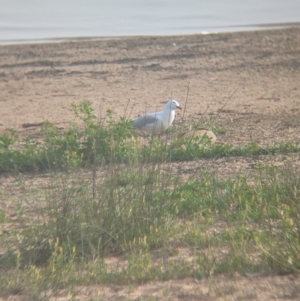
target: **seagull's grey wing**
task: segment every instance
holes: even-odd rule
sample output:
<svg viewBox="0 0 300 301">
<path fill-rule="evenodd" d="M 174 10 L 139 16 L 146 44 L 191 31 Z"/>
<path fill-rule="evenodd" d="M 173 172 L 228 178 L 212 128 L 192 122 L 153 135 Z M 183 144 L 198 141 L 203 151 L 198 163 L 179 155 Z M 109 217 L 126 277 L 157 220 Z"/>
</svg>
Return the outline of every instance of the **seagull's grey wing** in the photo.
<svg viewBox="0 0 300 301">
<path fill-rule="evenodd" d="M 150 114 L 142 116 L 133 119 L 133 128 L 141 129 L 148 125 L 152 124 L 156 124 L 159 119 L 159 117 L 154 114 Z"/>
</svg>

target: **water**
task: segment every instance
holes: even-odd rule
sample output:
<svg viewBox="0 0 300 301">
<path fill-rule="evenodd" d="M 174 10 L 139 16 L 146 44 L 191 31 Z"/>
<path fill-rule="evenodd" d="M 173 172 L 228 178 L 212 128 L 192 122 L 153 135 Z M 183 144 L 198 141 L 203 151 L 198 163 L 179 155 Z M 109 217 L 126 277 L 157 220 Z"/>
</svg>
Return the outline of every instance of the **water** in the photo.
<svg viewBox="0 0 300 301">
<path fill-rule="evenodd" d="M 300 24 L 300 0 L 160 0 L 42 0 L 0 0 L 0 44 L 53 40 L 58 40 L 67 38 L 124 36 L 139 35 L 164 35 L 220 32 L 252 29 L 295 24 Z"/>
</svg>

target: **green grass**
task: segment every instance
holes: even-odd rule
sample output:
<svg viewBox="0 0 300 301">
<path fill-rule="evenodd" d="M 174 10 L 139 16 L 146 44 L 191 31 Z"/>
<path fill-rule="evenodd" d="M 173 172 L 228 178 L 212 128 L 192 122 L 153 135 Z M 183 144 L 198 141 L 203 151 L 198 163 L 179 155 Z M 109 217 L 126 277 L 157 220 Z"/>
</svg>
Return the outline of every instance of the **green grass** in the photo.
<svg viewBox="0 0 300 301">
<path fill-rule="evenodd" d="M 153 138 L 147 145 L 139 146 L 126 120 L 114 123 L 112 112 L 108 112 L 107 124 L 97 125 L 95 116 L 87 102 L 73 108 L 83 123 L 81 127 L 75 124 L 64 133 L 60 133 L 48 122 L 43 129 L 43 141 L 40 146 L 29 139 L 17 150 L 18 137 L 14 131 L 1 137 L 1 171 L 46 170 L 50 177 L 41 186 L 26 184 L 21 174 L 15 186 L 23 193 L 11 196 L 8 191 L 2 190 L 0 195 L 16 207 L 14 223 L 21 226 L 10 227 L 0 234 L 0 243 L 2 250 L 0 257 L 0 292 L 15 294 L 24 294 L 38 300 L 43 299 L 45 291 L 55 292 L 63 288 L 75 296 L 79 285 L 105 283 L 139 283 L 151 280 L 179 279 L 185 277 L 204 278 L 215 274 L 298 273 L 300 269 L 300 175 L 290 164 L 283 167 L 257 166 L 253 178 L 249 179 L 241 175 L 230 179 L 220 178 L 213 174 L 203 172 L 196 176 L 190 176 L 185 182 L 181 182 L 180 177 L 168 171 L 166 163 L 173 161 L 190 160 L 201 157 L 236 156 L 251 156 L 259 154 L 272 154 L 298 151 L 297 147 L 289 143 L 263 149 L 254 143 L 241 148 L 229 146 L 212 146 L 204 140 L 184 139 L 170 145 L 162 139 Z M 10 225 L 9 213 L 3 208 L 0 212 L 0 225 Z M 181 249 L 190 251 L 191 259 L 180 255 Z M 120 263 L 112 265 L 107 258 L 117 258 Z M 80 167 L 88 167 L 83 171 Z"/>
<path fill-rule="evenodd" d="M 299 272 L 300 228 L 300 177 L 290 165 L 284 169 L 260 167 L 254 182 L 249 184 L 246 178 L 240 177 L 229 180 L 221 180 L 208 173 L 198 180 L 191 178 L 187 183 L 180 183 L 174 176 L 162 174 L 158 165 L 154 165 L 150 168 L 125 170 L 116 167 L 106 172 L 104 181 L 95 181 L 95 187 L 88 181 L 77 178 L 75 174 L 68 175 L 62 174 L 53 179 L 51 192 L 45 195 L 45 201 L 26 210 L 21 218 L 28 223 L 26 227 L 1 234 L 1 243 L 7 248 L 7 252 L 1 255 L 0 262 L 1 269 L 6 271 L 0 278 L 0 288 L 17 289 L 27 294 L 31 294 L 49 289 L 58 289 L 93 283 L 141 282 L 151 280 L 163 280 L 190 276 L 200 278 L 210 276 L 216 273 L 235 274 Z M 105 257 L 114 255 L 127 263 L 121 268 L 112 269 L 105 261 Z M 176 258 L 177 248 L 180 244 L 192 252 L 192 260 Z M 159 257 L 153 256 L 154 250 L 159 250 Z"/>
<path fill-rule="evenodd" d="M 254 142 L 242 147 L 235 147 L 231 145 L 210 145 L 208 138 L 183 138 L 173 143 L 166 143 L 165 139 L 153 138 L 148 144 L 138 148 L 138 140 L 135 132 L 130 129 L 130 121 L 123 118 L 116 122 L 113 111 L 109 110 L 107 114 L 107 122 L 103 124 L 97 124 L 96 115 L 88 102 L 83 102 L 78 105 L 73 105 L 74 113 L 80 122 L 75 123 L 62 133 L 57 130 L 50 122 L 46 122 L 42 129 L 42 142 L 38 143 L 28 138 L 20 140 L 15 131 L 11 130 L 8 134 L 0 134 L 0 172 L 20 172 L 54 170 L 70 170 L 82 167 L 90 167 L 96 164 L 106 164 L 115 162 L 124 163 L 130 163 L 138 158 L 139 162 L 163 162 L 190 161 L 199 158 L 214 158 L 230 156 L 245 156 L 249 157 L 258 155 L 294 153 L 299 151 L 299 146 L 288 142 L 267 147 L 263 147 Z"/>
</svg>

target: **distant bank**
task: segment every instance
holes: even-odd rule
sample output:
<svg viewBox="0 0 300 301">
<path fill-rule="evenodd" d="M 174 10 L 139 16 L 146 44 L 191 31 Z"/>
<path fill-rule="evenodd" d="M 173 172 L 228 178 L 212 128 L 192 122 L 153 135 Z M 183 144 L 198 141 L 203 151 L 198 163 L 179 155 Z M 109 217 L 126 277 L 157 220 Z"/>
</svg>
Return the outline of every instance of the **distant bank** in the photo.
<svg viewBox="0 0 300 301">
<path fill-rule="evenodd" d="M 1 0 L 0 23 L 0 44 L 22 43 L 59 40 L 71 38 L 93 38 L 117 36 L 150 35 L 168 35 L 202 33 L 222 32 L 286 26 L 300 25 L 300 0 L 226 0 L 130 0 L 82 0 L 78 1 L 70 0 L 46 0 L 42 1 L 32 0 Z"/>
</svg>

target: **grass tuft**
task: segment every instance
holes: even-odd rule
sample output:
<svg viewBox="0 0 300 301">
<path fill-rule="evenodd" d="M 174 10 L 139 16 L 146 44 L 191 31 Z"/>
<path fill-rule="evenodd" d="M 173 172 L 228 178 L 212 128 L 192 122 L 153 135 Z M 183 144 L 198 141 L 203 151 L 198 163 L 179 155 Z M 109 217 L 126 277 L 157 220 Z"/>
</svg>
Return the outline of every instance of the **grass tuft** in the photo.
<svg viewBox="0 0 300 301">
<path fill-rule="evenodd" d="M 154 138 L 148 143 L 138 148 L 139 142 L 136 133 L 131 130 L 131 122 L 122 117 L 116 122 L 113 110 L 108 110 L 106 123 L 98 124 L 95 114 L 89 102 L 85 101 L 77 105 L 73 105 L 74 114 L 78 121 L 62 133 L 47 120 L 42 129 L 42 142 L 38 143 L 28 138 L 20 139 L 14 130 L 0 136 L 0 172 L 20 172 L 54 170 L 75 170 L 81 167 L 89 168 L 95 165 L 113 163 L 130 163 L 137 160 L 142 163 L 151 162 L 167 162 L 189 161 L 201 158 L 213 158 L 233 156 L 250 156 L 295 153 L 299 152 L 299 145 L 288 143 L 266 147 L 261 147 L 255 141 L 243 147 L 234 147 L 230 145 L 212 145 L 207 137 L 182 138 L 174 142 L 168 142 L 164 139 Z"/>
<path fill-rule="evenodd" d="M 79 285 L 103 283 L 137 283 L 153 280 L 179 279 L 185 277 L 204 278 L 219 273 L 246 275 L 256 273 L 298 273 L 300 269 L 300 192 L 300 179 L 298 171 L 291 165 L 280 167 L 258 165 L 251 180 L 241 175 L 231 179 L 222 179 L 213 174 L 205 172 L 182 181 L 179 175 L 173 173 L 169 165 L 171 161 L 193 160 L 200 157 L 239 156 L 249 156 L 299 151 L 297 146 L 289 143 L 264 149 L 255 143 L 239 148 L 226 145 L 211 145 L 207 139 L 183 139 L 170 143 L 164 139 L 152 138 L 148 144 L 140 145 L 127 120 L 114 121 L 113 112 L 109 110 L 106 124 L 97 124 L 95 115 L 88 102 L 74 106 L 74 112 L 81 122 L 61 134 L 51 123 L 46 123 L 43 129 L 43 142 L 39 144 L 27 139 L 22 146 L 18 146 L 19 139 L 14 131 L 1 137 L 0 152 L 1 171 L 36 170 L 47 170 L 50 176 L 40 188 L 28 189 L 21 175 L 18 184 L 23 193 L 13 197 L 4 189 L 0 195 L 6 197 L 8 202 L 14 202 L 16 210 L 15 220 L 11 221 L 5 208 L 0 210 L 0 222 L 4 229 L 0 236 L 0 291 L 26 295 L 36 299 L 44 298 L 49 291 L 56 292 L 64 288 L 75 296 Z M 11 227 L 12 222 L 19 225 Z"/>
</svg>

